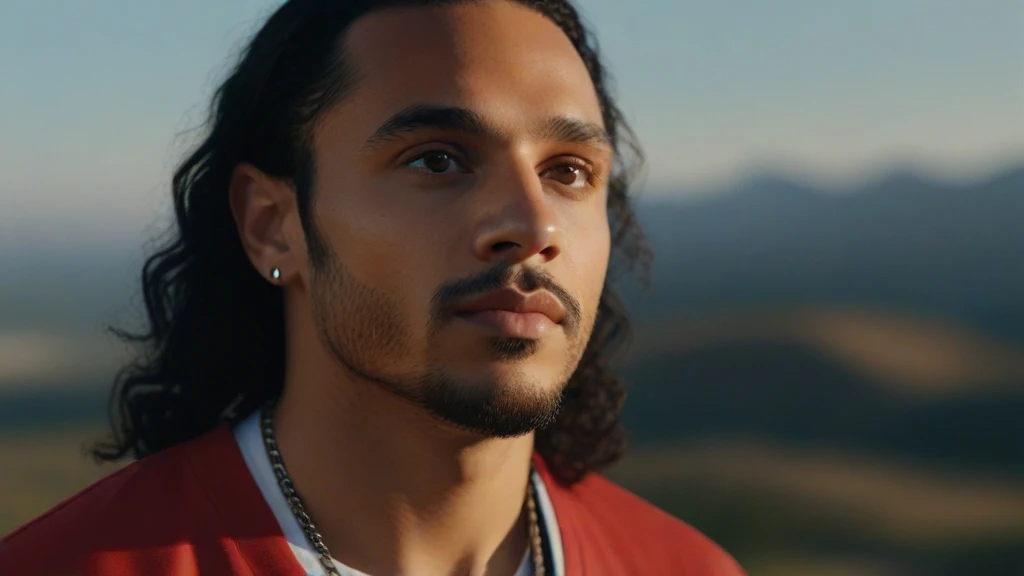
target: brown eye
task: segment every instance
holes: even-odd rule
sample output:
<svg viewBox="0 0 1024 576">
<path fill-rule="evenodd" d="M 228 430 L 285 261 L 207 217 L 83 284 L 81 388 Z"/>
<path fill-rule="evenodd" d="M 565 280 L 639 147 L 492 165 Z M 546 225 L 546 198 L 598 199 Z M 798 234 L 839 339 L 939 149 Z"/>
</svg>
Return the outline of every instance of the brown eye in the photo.
<svg viewBox="0 0 1024 576">
<path fill-rule="evenodd" d="M 438 151 L 432 151 L 421 155 L 408 163 L 407 166 L 425 171 L 434 174 L 441 174 L 462 171 L 461 165 L 450 155 L 444 152 Z"/>
<path fill-rule="evenodd" d="M 551 179 L 571 188 L 581 188 L 587 185 L 588 179 L 588 174 L 583 167 L 567 164 L 552 168 L 544 172 L 543 176 Z"/>
</svg>

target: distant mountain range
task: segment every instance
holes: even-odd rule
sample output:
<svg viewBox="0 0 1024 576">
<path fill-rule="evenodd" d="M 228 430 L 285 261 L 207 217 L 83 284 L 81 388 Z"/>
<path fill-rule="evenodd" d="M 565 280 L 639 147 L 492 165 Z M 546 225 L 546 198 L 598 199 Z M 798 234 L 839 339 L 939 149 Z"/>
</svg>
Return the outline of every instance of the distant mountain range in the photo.
<svg viewBox="0 0 1024 576">
<path fill-rule="evenodd" d="M 675 311 L 698 314 L 753 307 L 815 304 L 856 306 L 940 318 L 1024 342 L 1024 185 L 1023 166 L 970 186 L 935 183 L 909 173 L 895 173 L 863 188 L 838 194 L 820 191 L 780 177 L 761 177 L 697 203 L 647 202 L 638 208 L 655 253 L 654 290 L 641 297 L 631 289 L 638 315 L 647 319 Z"/>
<path fill-rule="evenodd" d="M 638 208 L 655 254 L 652 289 L 642 292 L 633 284 L 625 286 L 639 324 L 634 348 L 622 371 L 635 384 L 625 414 L 637 443 L 720 437 L 750 438 L 875 454 L 934 465 L 1024 476 L 1024 318 L 1024 167 L 969 185 L 941 184 L 907 173 L 895 173 L 863 188 L 838 194 L 821 191 L 778 176 L 755 178 L 738 187 L 690 203 L 648 202 Z M 942 393 L 923 395 L 921 384 Z"/>
</svg>

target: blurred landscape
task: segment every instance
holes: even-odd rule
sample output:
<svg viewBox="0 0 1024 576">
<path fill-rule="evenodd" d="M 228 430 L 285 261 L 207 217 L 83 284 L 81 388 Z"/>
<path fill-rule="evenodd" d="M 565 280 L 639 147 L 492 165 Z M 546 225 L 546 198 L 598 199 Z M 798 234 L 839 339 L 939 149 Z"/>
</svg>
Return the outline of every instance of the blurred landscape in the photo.
<svg viewBox="0 0 1024 576">
<path fill-rule="evenodd" d="M 656 256 L 650 287 L 622 284 L 635 319 L 635 337 L 619 368 L 633 385 L 625 413 L 634 449 L 609 475 L 709 534 L 756 575 L 1024 575 L 1024 183 L 1024 164 L 968 184 L 934 181 L 910 171 L 897 171 L 854 188 L 823 190 L 781 174 L 761 174 L 730 187 L 681 200 L 640 200 L 639 213 Z M 7 279 L 0 286 L 0 535 L 106 473 L 84 458 L 83 445 L 102 431 L 108 384 L 127 351 L 103 331 L 103 325 L 132 326 L 138 319 L 137 277 L 146 245 L 138 239 L 103 245 L 63 244 L 56 248 L 4 247 L 0 260 Z"/>
</svg>

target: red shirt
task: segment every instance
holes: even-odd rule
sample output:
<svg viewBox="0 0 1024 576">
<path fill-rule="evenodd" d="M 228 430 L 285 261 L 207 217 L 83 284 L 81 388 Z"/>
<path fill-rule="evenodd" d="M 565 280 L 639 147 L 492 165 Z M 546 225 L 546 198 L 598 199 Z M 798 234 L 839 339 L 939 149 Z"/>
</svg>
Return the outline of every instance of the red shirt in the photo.
<svg viewBox="0 0 1024 576">
<path fill-rule="evenodd" d="M 229 426 L 223 425 L 205 435 L 142 459 L 99 481 L 4 538 L 0 543 L 0 574 L 23 576 L 305 576 L 248 470 Z M 677 575 L 682 576 L 743 576 L 742 570 L 730 556 L 696 530 L 594 473 L 570 487 L 555 482 L 539 456 L 534 462 L 547 488 L 561 535 L 567 576 Z"/>
</svg>

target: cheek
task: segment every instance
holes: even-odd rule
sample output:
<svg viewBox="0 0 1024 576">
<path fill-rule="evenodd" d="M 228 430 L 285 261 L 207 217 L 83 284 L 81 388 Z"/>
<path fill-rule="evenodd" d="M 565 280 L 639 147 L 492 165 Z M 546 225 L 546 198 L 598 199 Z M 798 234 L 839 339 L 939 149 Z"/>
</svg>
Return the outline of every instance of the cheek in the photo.
<svg viewBox="0 0 1024 576">
<path fill-rule="evenodd" d="M 403 306 L 403 315 L 417 312 L 409 308 L 430 297 L 421 293 L 434 289 L 430 283 L 431 257 L 434 252 L 428 242 L 429 231 L 421 230 L 422 218 L 410 213 L 407 206 L 386 206 L 380 201 L 383 194 L 345 197 L 340 194 L 319 203 L 315 208 L 322 234 L 339 260 L 357 281 L 381 292 L 391 295 L 398 305 Z"/>
<path fill-rule="evenodd" d="M 602 291 L 607 272 L 610 253 L 610 233 L 606 216 L 602 216 L 591 219 L 584 225 L 578 227 L 571 235 L 573 244 L 570 249 L 571 261 L 573 270 L 580 280 L 580 290 L 590 306 L 595 307 Z"/>
</svg>

